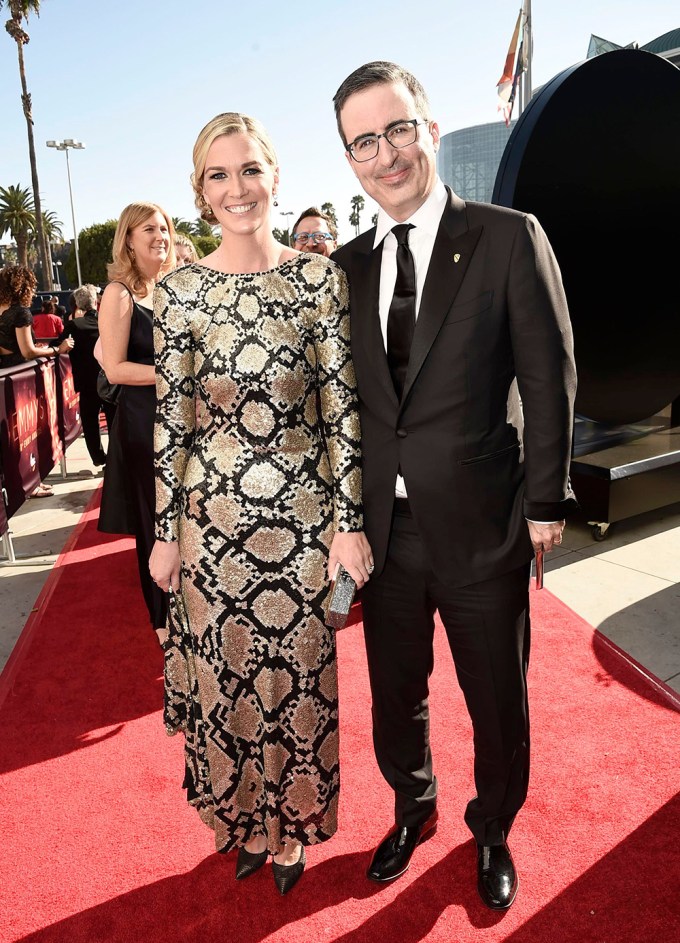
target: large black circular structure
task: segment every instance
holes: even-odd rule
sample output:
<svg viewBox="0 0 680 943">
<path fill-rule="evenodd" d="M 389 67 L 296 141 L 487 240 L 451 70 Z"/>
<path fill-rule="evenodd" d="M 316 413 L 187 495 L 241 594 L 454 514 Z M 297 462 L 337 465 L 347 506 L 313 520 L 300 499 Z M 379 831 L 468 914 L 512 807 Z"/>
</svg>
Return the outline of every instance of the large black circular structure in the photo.
<svg viewBox="0 0 680 943">
<path fill-rule="evenodd" d="M 579 389 L 575 408 L 580 415 L 602 423 L 632 423 L 657 413 L 680 395 L 680 68 L 653 54 L 636 50 L 620 50 L 596 57 L 557 75 L 535 96 L 518 121 L 506 147 L 496 179 L 493 202 L 535 214 L 552 242 L 562 271 L 574 332 Z"/>
</svg>

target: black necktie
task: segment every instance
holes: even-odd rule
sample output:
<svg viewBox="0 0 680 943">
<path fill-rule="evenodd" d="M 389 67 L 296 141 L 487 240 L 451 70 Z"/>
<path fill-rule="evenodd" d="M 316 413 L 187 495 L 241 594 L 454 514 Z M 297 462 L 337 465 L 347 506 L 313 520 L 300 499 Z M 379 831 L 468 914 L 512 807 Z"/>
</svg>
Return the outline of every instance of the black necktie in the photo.
<svg viewBox="0 0 680 943">
<path fill-rule="evenodd" d="M 408 244 L 409 229 L 415 228 L 410 224 L 400 224 L 391 229 L 398 242 L 396 255 L 397 267 L 397 274 L 393 298 L 389 310 L 387 324 L 387 360 L 397 396 L 401 400 L 415 326 L 416 314 L 416 284 L 414 260 Z"/>
</svg>

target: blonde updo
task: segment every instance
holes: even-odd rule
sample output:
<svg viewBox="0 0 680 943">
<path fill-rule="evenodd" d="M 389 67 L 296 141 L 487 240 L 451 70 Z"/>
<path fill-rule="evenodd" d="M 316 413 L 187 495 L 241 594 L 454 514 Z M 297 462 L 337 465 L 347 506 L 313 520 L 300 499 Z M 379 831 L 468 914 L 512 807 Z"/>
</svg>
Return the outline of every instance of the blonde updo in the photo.
<svg viewBox="0 0 680 943">
<path fill-rule="evenodd" d="M 201 218 L 213 226 L 219 222 L 203 197 L 203 179 L 208 151 L 215 140 L 220 137 L 236 134 L 247 134 L 258 143 L 268 164 L 275 169 L 278 165 L 275 150 L 267 132 L 262 124 L 256 119 L 242 113 L 228 112 L 214 117 L 200 132 L 194 146 L 193 153 L 194 170 L 190 178 L 195 197 L 195 204 Z"/>
</svg>

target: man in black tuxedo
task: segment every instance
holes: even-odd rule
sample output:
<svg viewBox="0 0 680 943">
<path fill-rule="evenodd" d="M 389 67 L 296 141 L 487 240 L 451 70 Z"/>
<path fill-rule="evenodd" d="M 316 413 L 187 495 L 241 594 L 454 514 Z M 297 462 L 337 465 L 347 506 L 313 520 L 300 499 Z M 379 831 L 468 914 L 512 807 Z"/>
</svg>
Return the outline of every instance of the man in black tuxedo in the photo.
<svg viewBox="0 0 680 943">
<path fill-rule="evenodd" d="M 349 276 L 353 352 L 361 406 L 365 527 L 374 557 L 374 572 L 363 592 L 364 623 L 373 702 L 374 742 L 379 768 L 395 794 L 395 824 L 374 854 L 367 876 L 376 881 L 394 880 L 408 868 L 413 851 L 437 828 L 436 783 L 429 743 L 428 678 L 434 665 L 432 644 L 435 609 L 445 627 L 474 731 L 476 796 L 468 803 L 465 818 L 477 844 L 478 889 L 485 904 L 495 910 L 511 906 L 519 883 L 506 838 L 526 795 L 529 769 L 529 729 L 526 682 L 529 648 L 529 572 L 532 553 L 560 543 L 566 514 L 576 505 L 568 477 L 576 380 L 570 322 L 559 269 L 546 236 L 534 217 L 492 205 L 467 203 L 443 186 L 435 170 L 440 135 L 421 84 L 393 63 L 373 62 L 359 68 L 343 82 L 334 99 L 337 121 L 349 164 L 368 195 L 379 203 L 377 226 L 340 248 L 333 256 Z"/>
</svg>

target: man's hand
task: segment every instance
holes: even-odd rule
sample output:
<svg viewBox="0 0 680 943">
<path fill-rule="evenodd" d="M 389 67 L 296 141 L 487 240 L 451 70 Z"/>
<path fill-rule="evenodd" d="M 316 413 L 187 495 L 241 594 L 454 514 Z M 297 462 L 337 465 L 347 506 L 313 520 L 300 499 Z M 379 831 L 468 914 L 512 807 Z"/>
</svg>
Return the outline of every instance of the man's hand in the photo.
<svg viewBox="0 0 680 943">
<path fill-rule="evenodd" d="M 541 524 L 531 521 L 527 521 L 531 541 L 535 551 L 541 550 L 548 552 L 552 550 L 554 546 L 559 546 L 562 541 L 562 535 L 565 525 L 565 520 L 547 524 Z"/>
</svg>

